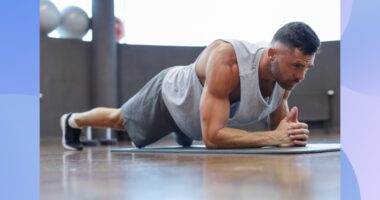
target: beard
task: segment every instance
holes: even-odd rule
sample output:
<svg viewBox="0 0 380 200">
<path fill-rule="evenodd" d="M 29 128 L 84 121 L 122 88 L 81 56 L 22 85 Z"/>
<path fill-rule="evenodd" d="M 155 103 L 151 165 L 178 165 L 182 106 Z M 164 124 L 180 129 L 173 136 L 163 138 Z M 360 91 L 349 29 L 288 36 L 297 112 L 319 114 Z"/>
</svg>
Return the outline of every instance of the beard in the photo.
<svg viewBox="0 0 380 200">
<path fill-rule="evenodd" d="M 281 73 L 279 64 L 277 60 L 271 64 L 271 71 L 274 77 L 276 82 L 285 90 L 292 90 L 296 86 L 299 81 L 291 80 L 285 80 L 282 73 Z"/>
<path fill-rule="evenodd" d="M 293 90 L 297 84 L 298 83 L 292 82 L 286 82 L 282 83 L 279 83 L 280 86 L 285 90 Z"/>
</svg>

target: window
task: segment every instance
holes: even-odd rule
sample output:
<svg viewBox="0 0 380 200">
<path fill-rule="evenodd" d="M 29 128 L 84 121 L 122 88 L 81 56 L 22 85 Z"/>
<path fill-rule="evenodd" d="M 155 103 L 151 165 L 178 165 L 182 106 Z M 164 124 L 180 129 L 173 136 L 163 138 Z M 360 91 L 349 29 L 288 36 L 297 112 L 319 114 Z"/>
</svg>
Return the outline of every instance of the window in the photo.
<svg viewBox="0 0 380 200">
<path fill-rule="evenodd" d="M 265 1 L 251 0 L 193 0 L 189 1 L 181 0 L 162 0 L 158 1 L 152 0 L 114 0 L 115 9 L 115 16 L 119 18 L 124 23 L 125 35 L 120 43 L 159 45 L 194 46 L 203 46 L 208 44 L 218 38 L 235 38 L 255 42 L 270 41 L 273 35 L 278 28 L 288 22 L 293 21 L 303 21 L 310 25 L 317 33 L 322 41 L 340 40 L 340 0 L 321 0 L 317 1 L 291 0 L 269 0 Z M 74 5 L 83 9 L 91 17 L 91 12 L 92 0 L 50 0 L 61 10 L 68 5 Z M 91 41 L 92 36 L 91 29 L 84 37 L 83 40 Z M 60 37 L 56 30 L 48 35 L 54 37 Z"/>
<path fill-rule="evenodd" d="M 317 33 L 322 41 L 336 40 L 340 39 L 340 0 L 321 0 L 317 1 L 291 0 L 269 0 L 265 1 L 253 0 L 190 0 L 192 1 L 164 0 L 157 1 L 151 0 L 115 0 L 115 13 L 121 13 L 123 18 L 125 29 L 125 37 L 124 42 L 132 44 L 170 45 L 203 46 L 218 38 L 235 38 L 255 42 L 270 41 L 275 31 L 281 26 L 290 21 L 303 21 L 310 25 Z"/>
</svg>

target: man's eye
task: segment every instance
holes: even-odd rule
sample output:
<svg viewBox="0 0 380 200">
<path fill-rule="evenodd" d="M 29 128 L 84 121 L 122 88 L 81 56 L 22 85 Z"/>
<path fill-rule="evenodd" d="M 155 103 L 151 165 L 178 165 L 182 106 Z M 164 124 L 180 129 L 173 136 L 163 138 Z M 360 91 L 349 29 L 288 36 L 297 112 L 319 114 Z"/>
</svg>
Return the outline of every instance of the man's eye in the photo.
<svg viewBox="0 0 380 200">
<path fill-rule="evenodd" d="M 295 64 L 294 67 L 298 69 L 298 68 L 302 68 L 302 65 L 298 64 Z"/>
</svg>

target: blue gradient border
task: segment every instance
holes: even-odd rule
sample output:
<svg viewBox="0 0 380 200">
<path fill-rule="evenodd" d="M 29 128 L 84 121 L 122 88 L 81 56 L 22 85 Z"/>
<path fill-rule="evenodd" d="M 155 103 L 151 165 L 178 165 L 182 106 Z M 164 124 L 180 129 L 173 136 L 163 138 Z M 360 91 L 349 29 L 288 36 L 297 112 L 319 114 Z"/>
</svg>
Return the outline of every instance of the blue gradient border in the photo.
<svg viewBox="0 0 380 200">
<path fill-rule="evenodd" d="M 378 172 L 380 168 L 379 149 L 380 134 L 378 124 L 379 124 L 380 102 L 380 80 L 378 77 L 380 73 L 380 62 L 379 58 L 380 54 L 379 46 L 380 42 L 380 2 L 367 0 L 341 0 L 341 83 L 341 129 L 342 133 L 341 138 L 342 145 L 341 168 L 341 198 L 353 200 L 359 199 L 366 200 L 378 199 L 378 182 L 380 175 Z"/>
<path fill-rule="evenodd" d="M 39 1 L 13 0 L 13 1 L 0 1 L 1 46 L 0 61 L 0 122 L 2 129 L 2 143 L 0 152 L 2 160 L 0 167 L 1 189 L 2 199 L 39 199 L 39 20 Z M 342 10 L 341 67 L 342 109 L 342 137 L 341 178 L 341 199 L 356 199 L 371 200 L 377 197 L 380 164 L 378 142 L 380 138 L 378 124 L 380 109 L 378 105 L 380 101 L 380 81 L 378 77 L 380 73 L 379 48 L 380 36 L 380 1 L 360 0 L 341 0 Z"/>
<path fill-rule="evenodd" d="M 0 1 L 0 23 L 1 27 L 0 44 L 0 111 L 1 143 L 0 147 L 1 163 L 0 167 L 1 199 L 26 199 L 35 200 L 39 199 L 39 1 L 17 0 L 10 1 Z"/>
</svg>

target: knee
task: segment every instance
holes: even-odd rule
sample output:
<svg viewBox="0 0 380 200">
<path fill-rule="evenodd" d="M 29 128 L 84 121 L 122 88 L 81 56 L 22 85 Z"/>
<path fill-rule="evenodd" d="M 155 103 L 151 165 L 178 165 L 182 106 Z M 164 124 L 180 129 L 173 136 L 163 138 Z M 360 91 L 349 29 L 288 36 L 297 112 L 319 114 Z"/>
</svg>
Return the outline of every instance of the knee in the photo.
<svg viewBox="0 0 380 200">
<path fill-rule="evenodd" d="M 123 125 L 124 121 L 122 115 L 122 113 L 120 109 L 115 109 L 115 111 L 113 111 L 108 115 L 108 119 L 111 124 L 113 124 L 113 128 L 117 129 L 122 130 L 124 129 Z"/>
<path fill-rule="evenodd" d="M 192 145 L 193 141 L 193 140 L 185 135 L 185 134 L 177 132 L 173 132 L 171 133 L 173 137 L 177 143 L 178 144 L 184 147 L 188 147 Z"/>
</svg>

